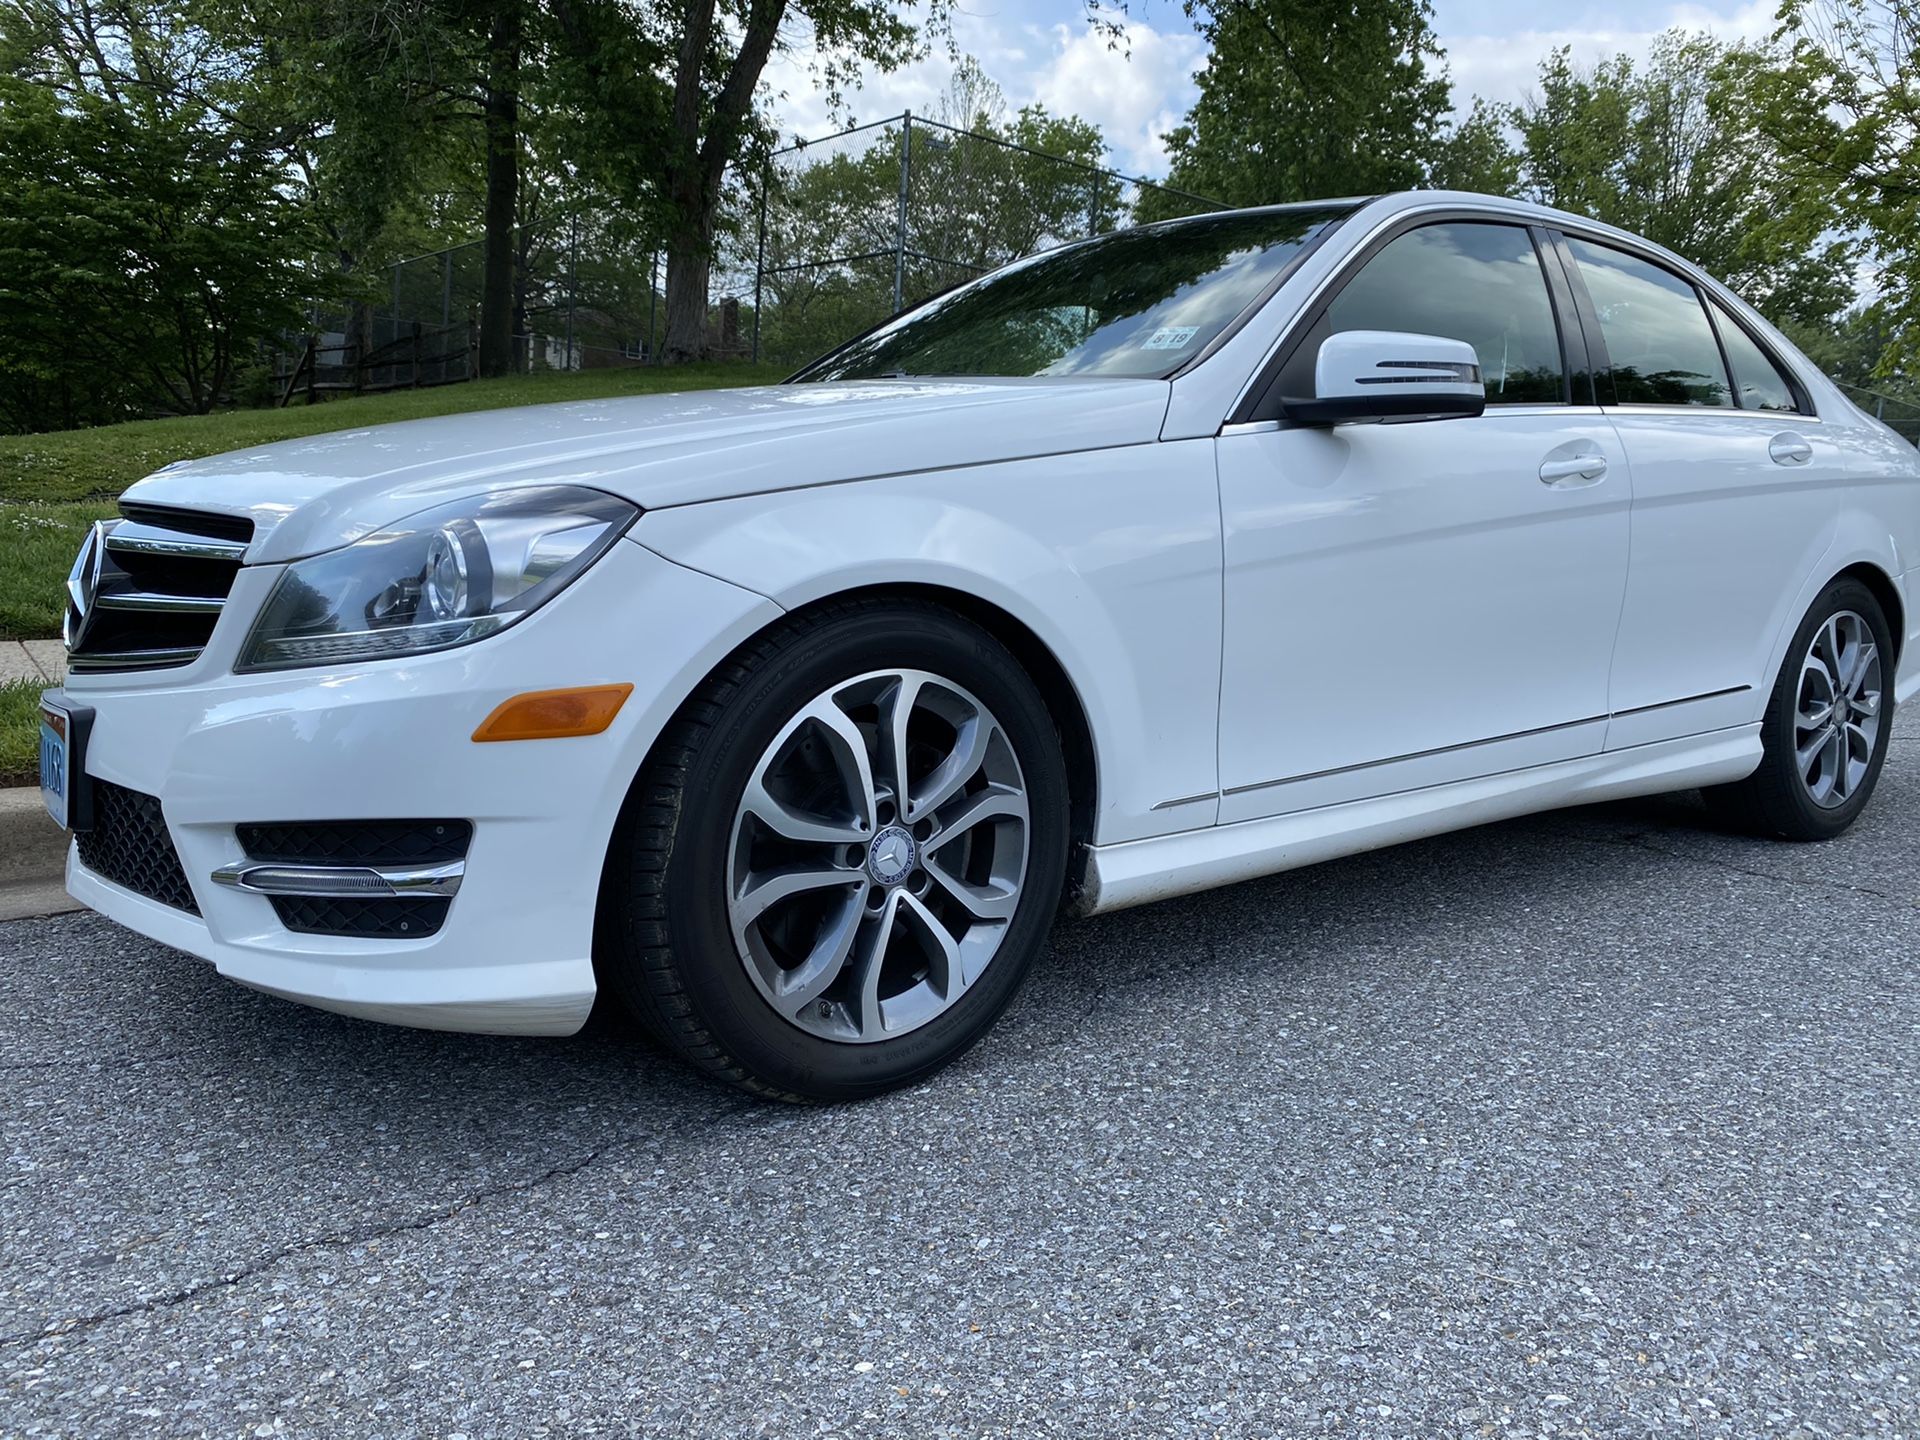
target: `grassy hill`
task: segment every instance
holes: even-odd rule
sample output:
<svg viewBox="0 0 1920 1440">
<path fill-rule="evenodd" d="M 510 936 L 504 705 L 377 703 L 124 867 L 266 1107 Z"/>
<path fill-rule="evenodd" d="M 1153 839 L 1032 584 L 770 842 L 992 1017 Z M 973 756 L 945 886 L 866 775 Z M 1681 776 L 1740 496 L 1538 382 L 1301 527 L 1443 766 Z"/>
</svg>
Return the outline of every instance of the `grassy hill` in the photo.
<svg viewBox="0 0 1920 1440">
<path fill-rule="evenodd" d="M 718 364 L 692 367 L 613 369 L 519 377 L 337 400 L 317 405 L 141 421 L 77 431 L 0 437 L 0 639 L 49 637 L 59 633 L 64 578 L 88 525 L 114 512 L 114 501 L 128 485 L 168 463 L 319 433 L 424 417 L 553 402 L 769 383 L 782 377 L 779 368 Z"/>
</svg>

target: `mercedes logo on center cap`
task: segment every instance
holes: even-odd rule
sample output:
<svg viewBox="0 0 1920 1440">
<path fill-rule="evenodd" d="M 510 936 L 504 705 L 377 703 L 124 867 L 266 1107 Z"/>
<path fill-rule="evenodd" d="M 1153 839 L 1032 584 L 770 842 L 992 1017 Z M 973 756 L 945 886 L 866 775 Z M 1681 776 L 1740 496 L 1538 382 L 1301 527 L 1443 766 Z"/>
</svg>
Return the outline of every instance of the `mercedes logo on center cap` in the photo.
<svg viewBox="0 0 1920 1440">
<path fill-rule="evenodd" d="M 70 604 L 63 626 L 63 637 L 69 653 L 79 648 L 91 623 L 101 580 L 106 535 L 111 523 L 102 519 L 93 525 L 76 558 L 67 582 Z"/>
<path fill-rule="evenodd" d="M 915 861 L 916 847 L 909 831 L 899 827 L 888 827 L 877 834 L 870 848 L 867 862 L 869 871 L 875 881 L 886 886 L 898 885 L 911 872 Z"/>
</svg>

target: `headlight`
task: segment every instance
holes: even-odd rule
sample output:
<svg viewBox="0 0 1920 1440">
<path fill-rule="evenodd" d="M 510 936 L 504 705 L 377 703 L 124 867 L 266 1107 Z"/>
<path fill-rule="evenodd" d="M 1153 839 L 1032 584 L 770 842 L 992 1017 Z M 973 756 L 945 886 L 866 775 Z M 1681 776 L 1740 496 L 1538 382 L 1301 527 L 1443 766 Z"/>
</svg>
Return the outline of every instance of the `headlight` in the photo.
<svg viewBox="0 0 1920 1440">
<path fill-rule="evenodd" d="M 599 492 L 569 487 L 537 487 L 474 497 L 428 511 L 341 549 L 291 564 L 276 583 L 241 652 L 237 671 L 255 671 L 414 655 L 470 643 L 505 628 L 550 599 L 602 555 L 640 512 L 632 504 Z"/>
</svg>

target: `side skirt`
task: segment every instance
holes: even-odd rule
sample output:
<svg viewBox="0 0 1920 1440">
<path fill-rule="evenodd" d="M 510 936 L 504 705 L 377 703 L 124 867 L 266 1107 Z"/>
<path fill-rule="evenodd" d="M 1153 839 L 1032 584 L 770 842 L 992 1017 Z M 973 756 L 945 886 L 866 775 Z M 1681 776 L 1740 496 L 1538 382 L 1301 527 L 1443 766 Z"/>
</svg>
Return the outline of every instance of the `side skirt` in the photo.
<svg viewBox="0 0 1920 1440">
<path fill-rule="evenodd" d="M 1093 915 L 1251 879 L 1323 861 L 1518 816 L 1573 805 L 1661 793 L 1736 781 L 1753 772 L 1763 756 L 1758 723 L 1554 763 L 1232 824 L 1087 849 L 1086 878 L 1072 907 L 1075 914 Z"/>
</svg>

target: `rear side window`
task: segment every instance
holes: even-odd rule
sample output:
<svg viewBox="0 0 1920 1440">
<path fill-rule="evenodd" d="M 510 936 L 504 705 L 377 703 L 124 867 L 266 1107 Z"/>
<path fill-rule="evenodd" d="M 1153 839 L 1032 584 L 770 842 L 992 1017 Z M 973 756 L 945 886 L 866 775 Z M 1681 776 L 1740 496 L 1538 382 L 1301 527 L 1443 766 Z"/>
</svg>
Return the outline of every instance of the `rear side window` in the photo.
<svg viewBox="0 0 1920 1440">
<path fill-rule="evenodd" d="M 1598 376 L 1602 400 L 1622 404 L 1730 407 L 1735 403 L 1720 349 L 1698 294 L 1690 283 L 1662 268 L 1613 248 L 1568 236 L 1568 243 L 1596 310 L 1611 369 Z"/>
<path fill-rule="evenodd" d="M 1723 346 L 1730 364 L 1737 403 L 1744 409 L 1768 411 L 1796 412 L 1799 408 L 1794 387 L 1774 360 L 1718 302 L 1710 301 Z"/>
<path fill-rule="evenodd" d="M 1478 355 L 1489 404 L 1564 403 L 1565 373 L 1555 315 L 1538 255 L 1526 229 L 1505 224 L 1464 222 L 1432 224 L 1395 238 L 1366 264 L 1328 305 L 1325 322 L 1309 336 L 1313 349 L 1326 334 L 1355 330 L 1384 330 L 1434 335 L 1468 342 Z"/>
</svg>

